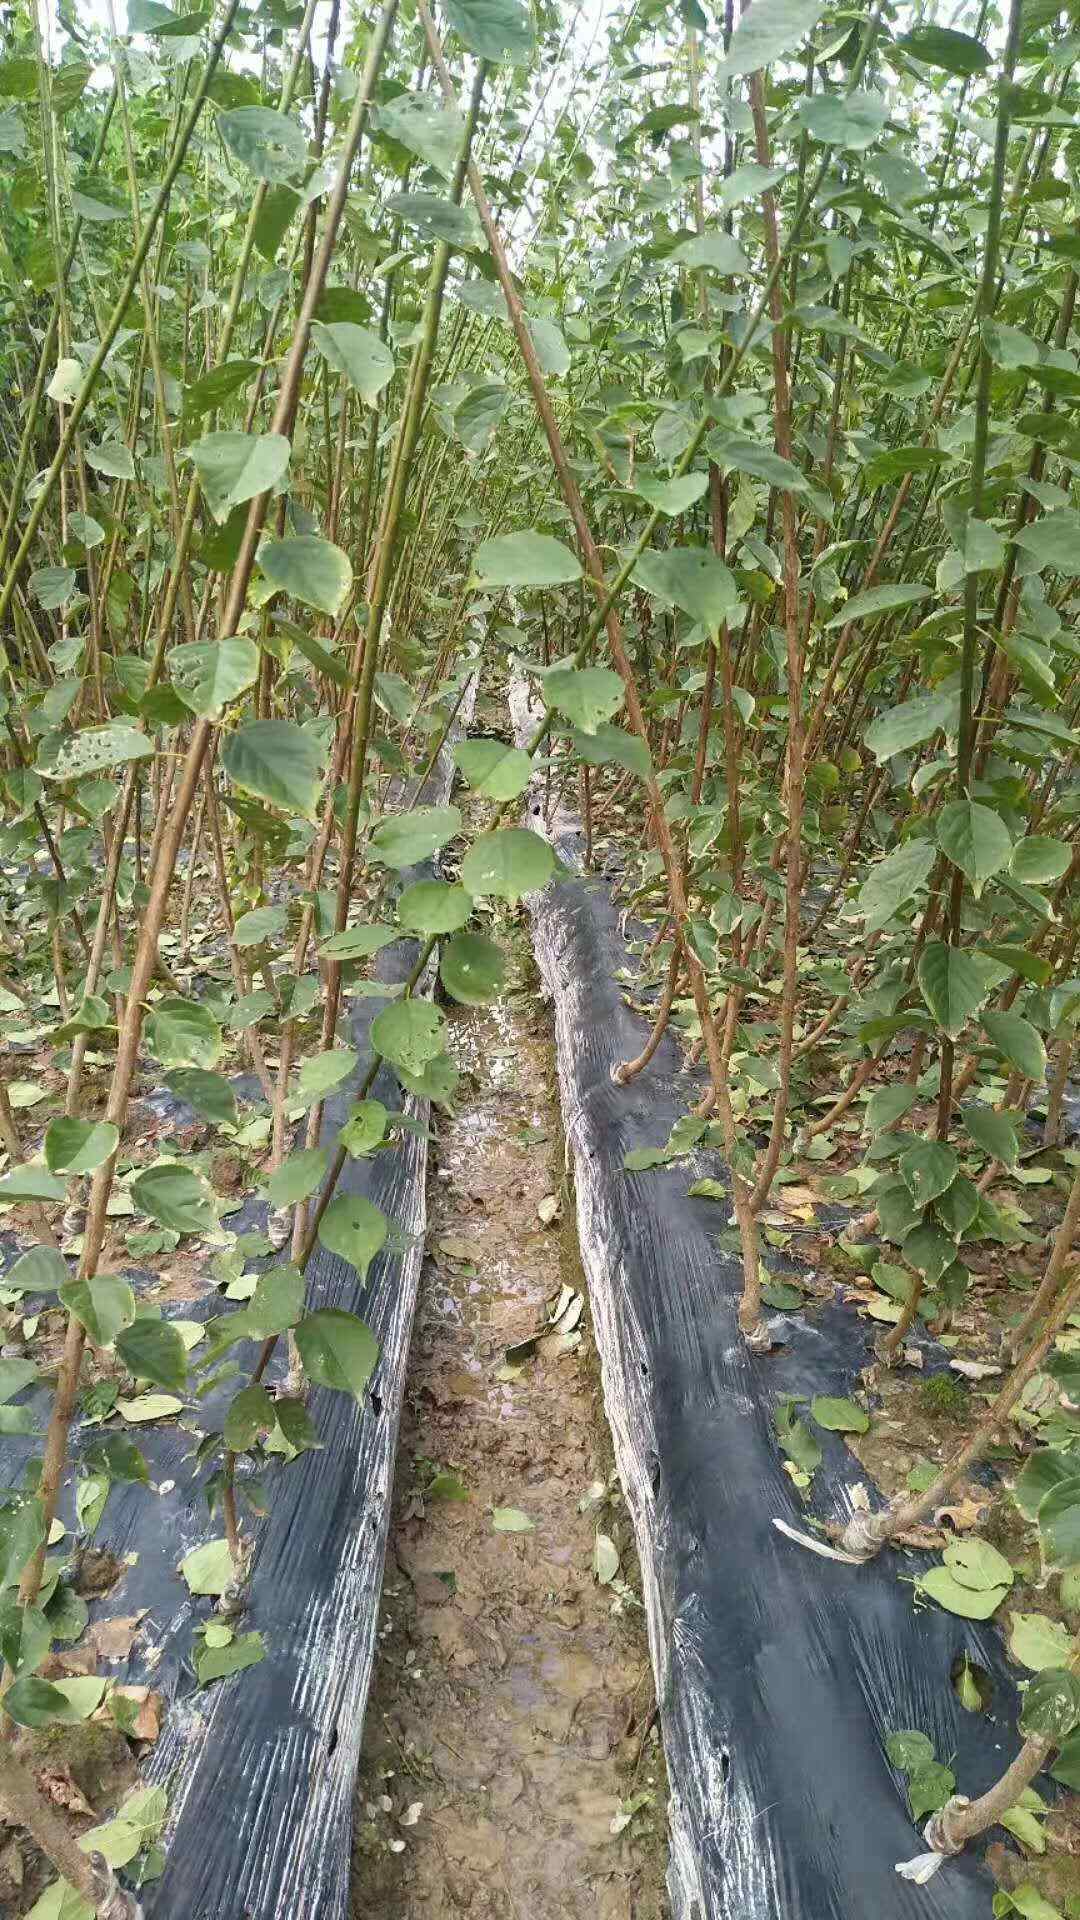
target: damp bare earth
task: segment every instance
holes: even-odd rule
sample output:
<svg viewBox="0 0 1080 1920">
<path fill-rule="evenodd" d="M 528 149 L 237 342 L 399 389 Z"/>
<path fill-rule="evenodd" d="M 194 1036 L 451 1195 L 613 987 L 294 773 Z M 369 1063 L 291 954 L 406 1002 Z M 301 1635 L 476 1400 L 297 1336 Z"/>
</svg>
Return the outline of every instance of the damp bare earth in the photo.
<svg viewBox="0 0 1080 1920">
<path fill-rule="evenodd" d="M 546 1018 L 518 955 L 512 991 L 492 1009 L 459 1009 L 451 1016 L 454 1055 L 463 1077 L 454 1117 L 440 1116 L 432 1149 L 428 1243 L 399 1448 L 395 1508 L 356 1808 L 353 1909 L 355 1920 L 399 1920 L 458 1912 L 518 1920 L 661 1920 L 666 1913 L 665 1783 L 630 1528 L 613 1473 L 586 1304 L 581 1296 Z"/>
</svg>

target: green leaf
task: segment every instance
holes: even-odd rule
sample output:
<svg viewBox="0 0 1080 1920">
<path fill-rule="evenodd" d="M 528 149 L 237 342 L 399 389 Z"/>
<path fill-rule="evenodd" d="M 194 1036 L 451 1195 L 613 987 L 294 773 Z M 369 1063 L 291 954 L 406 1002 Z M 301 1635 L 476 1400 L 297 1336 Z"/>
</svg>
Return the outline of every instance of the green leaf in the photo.
<svg viewBox="0 0 1080 1920">
<path fill-rule="evenodd" d="M 0 1510 L 0 1590 L 17 1582 L 22 1571 L 45 1537 L 43 1510 L 40 1498 L 26 1499 L 17 1507 Z"/>
<path fill-rule="evenodd" d="M 31 1293 L 44 1293 L 56 1290 L 68 1280 L 68 1269 L 62 1255 L 51 1247 L 37 1246 L 30 1249 L 18 1259 L 3 1275 L 4 1288 Z"/>
<path fill-rule="evenodd" d="M 305 1373 L 315 1383 L 350 1393 L 358 1402 L 362 1400 L 379 1356 L 379 1347 L 368 1327 L 357 1316 L 335 1309 L 326 1309 L 306 1316 L 297 1326 L 295 1336 Z"/>
<path fill-rule="evenodd" d="M 924 1767 L 932 1763 L 934 1758 L 934 1748 L 927 1736 L 916 1730 L 906 1730 L 888 1734 L 885 1743 L 886 1753 L 891 1765 L 908 1775 L 918 1773 Z"/>
<path fill-rule="evenodd" d="M 287 923 L 287 910 L 280 906 L 269 906 L 249 910 L 236 920 L 233 931 L 233 943 L 240 949 L 261 945 L 268 940 L 274 940 L 284 933 Z"/>
<path fill-rule="evenodd" d="M 307 606 L 334 616 L 339 614 L 349 595 L 353 580 L 352 567 L 347 556 L 339 547 L 316 535 L 304 534 L 266 542 L 259 550 L 258 563 L 263 576 L 272 586 Z"/>
<path fill-rule="evenodd" d="M 189 1552 L 180 1563 L 180 1571 L 192 1595 L 218 1596 L 225 1593 L 233 1583 L 234 1573 L 228 1543 L 225 1538 L 217 1538 Z"/>
<path fill-rule="evenodd" d="M 971 882 L 974 894 L 978 898 L 986 881 L 1008 864 L 1012 850 L 1011 837 L 1002 819 L 992 808 L 963 797 L 942 809 L 938 826 L 938 843 L 941 849 Z"/>
<path fill-rule="evenodd" d="M 607 668 L 597 666 L 580 668 L 558 666 L 545 671 L 542 681 L 543 696 L 547 706 L 561 713 L 585 734 L 592 734 L 620 708 L 626 695 L 621 677 Z"/>
<path fill-rule="evenodd" d="M 366 403 L 372 404 L 394 376 L 394 359 L 390 350 L 376 333 L 361 325 L 344 321 L 329 323 L 312 321 L 312 337 L 329 366 L 345 377 Z"/>
<path fill-rule="evenodd" d="M 918 1096 L 915 1088 L 904 1084 L 882 1087 L 871 1098 L 867 1104 L 864 1123 L 866 1130 L 871 1133 L 888 1130 L 910 1109 Z"/>
<path fill-rule="evenodd" d="M 518 64 L 527 61 L 533 49 L 533 34 L 528 10 L 520 0 L 443 0 L 442 10 L 449 24 L 468 50 L 486 61 L 497 62 L 506 57 Z"/>
<path fill-rule="evenodd" d="M 943 1807 L 954 1792 L 956 1783 L 953 1771 L 940 1763 L 934 1762 L 914 1772 L 908 1783 L 908 1794 L 912 1820 L 917 1823 L 927 1814 Z"/>
<path fill-rule="evenodd" d="M 36 1381 L 38 1376 L 35 1363 L 27 1359 L 0 1356 L 0 1404 L 5 1404 L 26 1387 Z"/>
<path fill-rule="evenodd" d="M 896 610 L 920 603 L 931 595 L 932 589 L 921 584 L 885 583 L 853 596 L 826 624 L 826 631 L 842 628 L 853 622 L 866 622 Z"/>
<path fill-rule="evenodd" d="M 500 802 L 516 798 L 527 786 L 532 770 L 532 763 L 528 754 L 493 738 L 462 741 L 454 747 L 453 756 L 455 763 L 470 787 L 485 797 Z"/>
<path fill-rule="evenodd" d="M 320 944 L 319 952 L 322 957 L 349 960 L 371 957 L 398 938 L 393 928 L 376 924 L 349 926 Z"/>
<path fill-rule="evenodd" d="M 82 1174 L 91 1172 L 108 1160 L 115 1151 L 119 1141 L 119 1129 L 110 1122 L 94 1122 L 73 1118 L 59 1118 L 51 1123 L 44 1136 L 45 1157 L 50 1170 L 57 1173 Z"/>
<path fill-rule="evenodd" d="M 632 491 L 657 510 L 669 516 L 676 516 L 686 511 L 702 497 L 708 488 L 708 476 L 698 471 L 664 480 L 656 475 L 637 474 Z"/>
<path fill-rule="evenodd" d="M 1074 1473 L 1069 1477 L 1060 1479 L 1047 1490 L 1038 1506 L 1037 1518 L 1047 1561 L 1052 1566 L 1066 1568 L 1080 1565 L 1080 1476 Z"/>
<path fill-rule="evenodd" d="M 445 988 L 452 998 L 465 1005 L 481 1005 L 497 998 L 505 983 L 507 968 L 505 955 L 496 943 L 483 935 L 462 932 L 444 945 L 440 957 L 440 977 Z"/>
<path fill-rule="evenodd" d="M 0 1205 L 25 1200 L 61 1201 L 66 1198 L 66 1183 L 43 1168 L 26 1165 L 12 1169 L 0 1178 Z"/>
<path fill-rule="evenodd" d="M 300 195 L 285 184 L 268 187 L 256 217 L 254 233 L 255 246 L 266 261 L 273 263 L 286 233 L 301 205 Z"/>
<path fill-rule="evenodd" d="M 215 1681 L 227 1678 L 261 1661 L 265 1656 L 265 1644 L 260 1632 L 253 1631 L 233 1637 L 225 1644 L 216 1646 L 205 1640 L 193 1650 L 193 1660 L 199 1688 L 203 1688 Z"/>
<path fill-rule="evenodd" d="M 238 1118 L 235 1096 L 229 1082 L 221 1075 L 198 1068 L 178 1068 L 166 1074 L 165 1083 L 171 1092 L 204 1117 L 217 1124 L 237 1126 Z"/>
<path fill-rule="evenodd" d="M 573 752 L 589 766 L 601 766 L 613 764 L 624 766 L 641 779 L 647 779 L 652 768 L 652 757 L 647 743 L 640 735 L 627 733 L 623 729 L 602 721 L 589 733 L 577 728 L 572 729 Z"/>
<path fill-rule="evenodd" d="M 954 1541 L 944 1550 L 943 1559 L 953 1576 L 963 1584 L 978 1590 L 1011 1585 L 1015 1579 L 1011 1563 L 991 1544 L 975 1536 L 968 1536 Z"/>
<path fill-rule="evenodd" d="M 269 1434 L 276 1422 L 274 1404 L 265 1388 L 259 1383 L 251 1383 L 239 1391 L 232 1400 L 226 1413 L 223 1428 L 223 1437 L 227 1447 L 234 1452 L 244 1452 L 253 1447 L 260 1435 Z"/>
<path fill-rule="evenodd" d="M 646 550 L 636 564 L 633 575 L 635 582 L 665 603 L 679 608 L 714 635 L 737 612 L 738 590 L 733 574 L 716 555 L 702 549 L 678 547 L 662 552 Z"/>
<path fill-rule="evenodd" d="M 1011 1012 L 988 1012 L 982 1015 L 981 1023 L 989 1039 L 1007 1061 L 1027 1077 L 1037 1082 L 1043 1079 L 1046 1067 L 1046 1051 L 1042 1037 L 1029 1020 Z"/>
<path fill-rule="evenodd" d="M 541 368 L 550 377 L 562 378 L 569 372 L 572 364 L 572 355 L 560 328 L 549 316 L 526 316 L 526 325 Z"/>
<path fill-rule="evenodd" d="M 956 1039 L 966 1023 L 982 1004 L 988 991 L 984 976 L 967 952 L 941 941 L 931 941 L 925 948 L 919 964 L 918 979 L 923 998 L 938 1024 L 951 1038 Z"/>
<path fill-rule="evenodd" d="M 399 871 L 419 864 L 441 849 L 462 830 L 462 815 L 456 806 L 417 808 L 410 812 L 392 815 L 381 821 L 371 836 L 372 854 L 385 865 Z"/>
<path fill-rule="evenodd" d="M 302 1317 L 304 1301 L 304 1278 L 295 1266 L 285 1265 L 270 1269 L 259 1276 L 254 1295 L 243 1311 L 245 1322 L 258 1337 L 266 1338 L 284 1331 L 295 1324 Z"/>
<path fill-rule="evenodd" d="M 395 141 L 439 172 L 448 180 L 452 178 L 464 136 L 464 122 L 455 108 L 442 106 L 428 93 L 402 93 L 377 109 L 376 123 L 377 131 Z"/>
<path fill-rule="evenodd" d="M 917 1583 L 918 1590 L 934 1600 L 946 1610 L 965 1618 L 984 1620 L 991 1617 L 1009 1590 L 1007 1585 L 977 1589 L 961 1584 L 945 1566 L 931 1568 Z"/>
<path fill-rule="evenodd" d="M 207 1232 L 214 1226 L 216 1216 L 211 1191 L 202 1177 L 189 1169 L 172 1164 L 164 1164 L 149 1169 L 131 1182 L 131 1193 L 138 1209 L 165 1227 L 182 1234 Z"/>
<path fill-rule="evenodd" d="M 123 1329 L 135 1320 L 135 1296 L 129 1284 L 117 1276 L 100 1274 L 89 1280 L 78 1278 L 66 1282 L 59 1290 L 59 1298 L 69 1313 L 83 1325 L 92 1344 L 99 1347 L 112 1346 Z"/>
<path fill-rule="evenodd" d="M 781 1399 L 774 1412 L 774 1421 L 782 1450 L 802 1472 L 812 1475 L 820 1465 L 823 1457 L 820 1443 L 796 1412 L 796 1403 L 790 1399 Z"/>
<path fill-rule="evenodd" d="M 403 929 L 428 937 L 456 932 L 467 923 L 474 905 L 464 888 L 437 881 L 420 881 L 403 890 L 398 902 L 398 919 Z"/>
<path fill-rule="evenodd" d="M 900 1235 L 904 1257 L 910 1265 L 922 1272 L 928 1286 L 935 1286 L 955 1260 L 955 1246 L 953 1237 L 932 1221 L 924 1221 L 905 1234 Z"/>
<path fill-rule="evenodd" d="M 329 1251 L 337 1254 L 355 1267 L 361 1281 L 366 1279 L 371 1262 L 386 1244 L 390 1223 L 381 1211 L 363 1196 L 356 1194 L 341 1194 L 331 1202 L 319 1226 L 319 1242 Z"/>
<path fill-rule="evenodd" d="M 253 685 L 258 676 L 260 656 L 255 642 L 240 636 L 230 636 L 214 642 L 189 642 L 170 649 L 166 657 L 172 684 L 185 706 L 203 716 L 219 718 L 226 706 Z"/>
<path fill-rule="evenodd" d="M 289 440 L 281 435 L 269 433 L 257 434 L 223 431 L 209 434 L 194 444 L 189 451 L 213 518 L 219 524 L 224 524 L 233 509 L 276 487 L 288 470 L 291 450 Z"/>
<path fill-rule="evenodd" d="M 74 1724 L 88 1719 L 100 1703 L 105 1687 L 105 1680 L 90 1678 L 81 1682 L 69 1681 L 54 1684 L 31 1674 L 23 1674 L 10 1684 L 0 1702 L 11 1719 L 21 1726 L 35 1729 L 58 1723 Z"/>
<path fill-rule="evenodd" d="M 134 481 L 136 476 L 134 460 L 128 448 L 120 442 L 110 442 L 86 449 L 85 462 L 95 471 L 107 477 L 128 482 Z"/>
<path fill-rule="evenodd" d="M 933 1140 L 921 1140 L 915 1142 L 902 1156 L 899 1162 L 899 1171 L 908 1188 L 917 1207 L 923 1208 L 949 1188 L 959 1171 L 959 1162 L 955 1151 L 947 1145 Z"/>
<path fill-rule="evenodd" d="M 884 98 L 867 92 L 855 90 L 842 93 L 822 93 L 799 99 L 795 111 L 804 128 L 813 140 L 853 151 L 862 151 L 872 145 L 884 128 L 888 117 L 888 107 Z"/>
<path fill-rule="evenodd" d="M 1068 846 L 1048 836 L 1033 835 L 1020 839 L 1012 849 L 1010 872 L 1013 878 L 1022 884 L 1037 886 L 1055 881 L 1063 877 L 1069 867 L 1072 855 Z"/>
<path fill-rule="evenodd" d="M 529 829 L 512 828 L 499 830 L 480 836 L 468 850 L 461 864 L 461 882 L 473 897 L 499 896 L 514 904 L 525 895 L 543 888 L 554 869 L 556 856 L 548 842 Z"/>
<path fill-rule="evenodd" d="M 727 76 L 751 74 L 796 51 L 825 12 L 824 0 L 754 0 L 754 6 L 740 17 L 731 36 L 728 51 L 720 64 L 720 72 Z"/>
<path fill-rule="evenodd" d="M 148 1049 L 164 1067 L 192 1066 L 209 1069 L 216 1065 L 222 1054 L 221 1029 L 209 1009 L 196 1002 L 177 999 L 161 1001 L 154 1009 L 145 1024 Z"/>
<path fill-rule="evenodd" d="M 222 763 L 230 780 L 243 791 L 307 819 L 314 819 L 323 774 L 320 753 L 313 737 L 292 721 L 270 719 L 251 721 L 229 735 L 222 751 Z"/>
<path fill-rule="evenodd" d="M 182 1337 L 169 1322 L 142 1317 L 119 1332 L 115 1342 L 117 1352 L 135 1379 L 152 1383 L 173 1392 L 182 1392 L 187 1379 L 187 1351 Z"/>
<path fill-rule="evenodd" d="M 1026 1737 L 1039 1736 L 1059 1745 L 1075 1730 L 1080 1719 L 1080 1678 L 1067 1670 L 1056 1668 L 1044 1668 L 1028 1685 L 1024 1695 L 1019 1718 L 1020 1729 Z"/>
<path fill-rule="evenodd" d="M 672 260 L 692 270 L 707 269 L 729 277 L 749 271 L 749 262 L 742 248 L 733 237 L 721 228 L 714 228 L 683 241 L 674 250 L 671 256 Z M 761 4 L 761 0 L 755 0 L 755 5 Z"/>
<path fill-rule="evenodd" d="M 818 1396 L 812 1399 L 810 1411 L 817 1424 L 829 1431 L 864 1433 L 869 1430 L 870 1416 L 865 1410 L 849 1399 L 841 1397 Z"/>
<path fill-rule="evenodd" d="M 326 1095 L 350 1076 L 356 1068 L 358 1056 L 354 1048 L 337 1048 L 324 1051 L 302 1062 L 298 1078 L 298 1096 L 306 1108 L 323 1100 Z"/>
<path fill-rule="evenodd" d="M 419 1073 L 441 1050 L 444 1021 L 441 1012 L 429 1002 L 410 999 L 401 999 L 393 1002 L 375 1017 L 371 1025 L 371 1042 L 376 1052 L 395 1066 L 403 1068 L 411 1073 Z"/>
<path fill-rule="evenodd" d="M 498 536 L 483 542 L 477 550 L 474 565 L 477 576 L 487 587 L 540 588 L 572 583 L 582 578 L 582 569 L 575 555 L 564 544 L 549 536 L 532 531 Z"/>
<path fill-rule="evenodd" d="M 1075 574 L 1077 550 L 1080 545 L 1080 514 L 1069 508 L 1060 508 L 1040 516 L 1014 535 L 1015 543 L 1023 549 L 1038 570 L 1048 566 L 1068 575 Z"/>
<path fill-rule="evenodd" d="M 218 132 L 231 154 L 255 177 L 272 185 L 297 180 L 305 171 L 308 160 L 308 145 L 304 132 L 298 124 L 283 114 L 267 107 L 253 105 L 238 107 L 218 115 Z"/>
<path fill-rule="evenodd" d="M 1018 1662 L 1034 1671 L 1055 1667 L 1067 1667 L 1072 1651 L 1072 1637 L 1065 1625 L 1042 1614 L 1015 1611 L 1010 1615 L 1009 1644 L 1011 1653 Z"/>
<path fill-rule="evenodd" d="M 486 381 L 474 385 L 454 409 L 453 416 L 454 433 L 466 448 L 475 453 L 483 451 L 491 441 L 511 401 L 511 392 L 502 382 Z"/>
<path fill-rule="evenodd" d="M 385 202 L 387 209 L 405 222 L 418 228 L 422 239 L 428 243 L 441 242 L 450 248 L 469 250 L 480 244 L 480 232 L 472 214 L 453 200 L 428 191 L 414 191 L 392 194 Z"/>
<path fill-rule="evenodd" d="M 44 567 L 31 573 L 28 584 L 32 593 L 40 606 L 47 611 L 57 610 L 71 598 L 77 583 L 77 574 L 73 567 Z"/>
<path fill-rule="evenodd" d="M 929 695 L 918 697 L 880 715 L 865 732 L 865 743 L 879 764 L 898 753 L 907 751 L 925 742 L 941 729 L 948 729 L 956 723 L 957 705 L 953 696 Z"/>
<path fill-rule="evenodd" d="M 1061 1910 L 1050 1902 L 1034 1885 L 1025 1884 L 1003 1896 L 1009 1901 L 1008 1907 L 1003 1909 L 1006 1913 L 1013 1912 L 1020 1914 L 1024 1920 L 1064 1920 Z M 1056 1765 L 1050 1769 L 1054 1778 L 1063 1778 Z M 1003 1897 L 1000 1892 L 995 1898 L 995 1910 L 997 1910 L 997 1901 Z"/>
<path fill-rule="evenodd" d="M 1006 1166 L 1013 1166 L 1016 1162 L 1019 1150 L 1019 1134 L 1016 1120 L 1009 1114 L 996 1112 L 987 1107 L 973 1104 L 963 1108 L 961 1116 L 966 1130 L 973 1142 L 993 1158 L 999 1160 Z"/>
<path fill-rule="evenodd" d="M 973 76 L 985 71 L 992 63 L 992 56 L 979 40 L 967 34 L 932 23 L 922 23 L 904 34 L 895 43 L 898 50 L 923 63 L 962 77 Z"/>
<path fill-rule="evenodd" d="M 793 462 L 779 455 L 773 447 L 718 430 L 710 434 L 706 443 L 709 453 L 724 467 L 763 480 L 769 485 L 797 493 L 805 493 L 807 489 L 806 477 Z"/>
<path fill-rule="evenodd" d="M 388 1111 L 382 1102 L 373 1098 L 368 1098 L 353 1105 L 338 1135 L 339 1144 L 345 1147 L 350 1155 L 357 1158 L 368 1155 L 381 1145 L 386 1135 Z"/>
<path fill-rule="evenodd" d="M 78 779 L 153 754 L 153 742 L 145 733 L 117 722 L 110 722 L 102 726 L 84 728 L 60 741 L 51 751 L 48 758 L 38 755 L 37 770 L 43 778 L 62 781 Z"/>
<path fill-rule="evenodd" d="M 903 843 L 871 869 L 859 892 L 858 911 L 866 916 L 865 933 L 867 937 L 883 928 L 899 907 L 915 895 L 928 879 L 936 858 L 933 843 L 924 839 L 913 839 Z"/>
</svg>

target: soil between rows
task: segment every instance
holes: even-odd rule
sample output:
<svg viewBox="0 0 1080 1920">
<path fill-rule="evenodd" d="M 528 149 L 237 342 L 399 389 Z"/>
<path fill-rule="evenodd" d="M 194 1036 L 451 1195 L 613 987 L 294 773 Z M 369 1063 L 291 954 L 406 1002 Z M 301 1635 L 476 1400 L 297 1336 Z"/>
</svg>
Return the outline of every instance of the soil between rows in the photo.
<svg viewBox="0 0 1080 1920">
<path fill-rule="evenodd" d="M 357 1920 L 464 1912 L 512 1920 L 659 1920 L 667 1912 L 664 1762 L 651 1721 L 653 1695 L 631 1530 L 615 1480 L 585 1301 L 576 1325 L 581 1284 L 553 1078 L 550 1024 L 519 946 L 512 989 L 495 1007 L 457 1010 L 450 1015 L 452 1051 L 463 1076 L 454 1116 L 438 1115 L 429 1167 L 429 1230 L 402 1423 L 375 1679 L 368 1708 L 356 1808 L 353 1908 Z M 510 1366 L 504 1354 L 539 1331 L 570 1294 L 561 1324 Z M 618 1573 L 601 1585 L 593 1561 L 612 1562 L 600 1535 L 619 1553 Z M 500 1532 L 507 1508 L 528 1519 L 529 1531 Z"/>
</svg>

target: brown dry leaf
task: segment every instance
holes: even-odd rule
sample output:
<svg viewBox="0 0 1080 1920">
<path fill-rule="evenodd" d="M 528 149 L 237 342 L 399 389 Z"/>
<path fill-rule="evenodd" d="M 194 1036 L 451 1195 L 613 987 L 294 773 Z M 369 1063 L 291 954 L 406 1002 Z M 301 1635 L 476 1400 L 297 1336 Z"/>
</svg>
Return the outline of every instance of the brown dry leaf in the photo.
<svg viewBox="0 0 1080 1920">
<path fill-rule="evenodd" d="M 958 1531 L 975 1527 L 986 1519 L 988 1511 L 988 1500 L 985 1494 L 981 1497 L 965 1494 L 956 1504 L 942 1506 L 934 1511 L 934 1520 L 939 1525 L 947 1521 Z"/>
<path fill-rule="evenodd" d="M 47 1767 L 37 1771 L 36 1780 L 43 1792 L 58 1805 L 74 1813 L 95 1817 L 95 1810 L 74 1780 L 67 1767 Z"/>
<path fill-rule="evenodd" d="M 904 1545 L 919 1550 L 927 1550 L 931 1551 L 941 1549 L 946 1543 L 946 1537 L 938 1530 L 925 1525 L 918 1525 L 893 1536 L 895 1540 Z"/>
<path fill-rule="evenodd" d="M 113 1722 L 114 1718 L 110 1706 L 111 1701 L 121 1699 L 137 1707 L 135 1719 L 130 1728 L 124 1727 L 130 1739 L 151 1743 L 156 1741 L 160 1732 L 163 1715 L 163 1703 L 161 1695 L 143 1684 L 113 1688 L 103 1705 L 91 1718 Z"/>
<path fill-rule="evenodd" d="M 132 1615 L 108 1618 L 94 1622 L 90 1629 L 89 1636 L 99 1656 L 106 1661 L 120 1661 L 126 1659 L 148 1610 L 143 1609 Z"/>
</svg>

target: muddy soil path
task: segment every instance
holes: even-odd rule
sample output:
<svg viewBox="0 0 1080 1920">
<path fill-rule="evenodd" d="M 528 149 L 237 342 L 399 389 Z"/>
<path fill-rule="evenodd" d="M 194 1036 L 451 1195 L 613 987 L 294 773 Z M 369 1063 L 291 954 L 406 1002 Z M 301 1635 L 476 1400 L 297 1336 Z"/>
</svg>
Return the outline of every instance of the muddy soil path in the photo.
<svg viewBox="0 0 1080 1920">
<path fill-rule="evenodd" d="M 660 1920 L 666 1907 L 663 1761 L 655 1731 L 648 1731 L 653 1696 L 630 1528 L 614 1478 L 586 1303 L 580 1311 L 572 1203 L 566 1192 L 548 1021 L 519 931 L 511 989 L 496 1007 L 451 1012 L 452 1048 L 462 1076 L 455 1117 L 436 1116 L 430 1167 L 428 1242 L 403 1419 L 375 1680 L 367 1714 L 356 1810 L 353 1909 L 358 1920 L 410 1920 L 461 1913 L 511 1920 Z M 508 1364 L 505 1350 L 529 1339 L 569 1297 L 560 1328 Z"/>
</svg>

